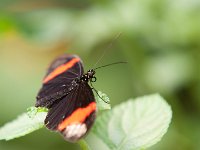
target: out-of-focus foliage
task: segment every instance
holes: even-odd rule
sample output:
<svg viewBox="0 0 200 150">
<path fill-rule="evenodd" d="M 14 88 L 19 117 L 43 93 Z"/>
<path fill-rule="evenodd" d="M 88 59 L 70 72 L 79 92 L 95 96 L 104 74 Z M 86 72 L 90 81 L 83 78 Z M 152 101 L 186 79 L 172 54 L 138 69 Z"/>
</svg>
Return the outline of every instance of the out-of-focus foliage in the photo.
<svg viewBox="0 0 200 150">
<path fill-rule="evenodd" d="M 64 52 L 75 53 L 81 56 L 84 62 L 86 70 L 92 67 L 95 62 L 100 58 L 106 48 L 106 54 L 100 62 L 98 66 L 112 62 L 119 61 L 128 61 L 128 64 L 123 66 L 120 65 L 98 70 L 96 75 L 98 79 L 94 86 L 99 90 L 105 91 L 108 95 L 113 105 L 120 103 L 128 98 L 142 95 L 154 92 L 159 92 L 168 100 L 172 107 L 174 114 L 172 125 L 167 134 L 160 143 L 152 147 L 153 150 L 160 149 L 165 150 L 174 149 L 178 150 L 199 149 L 200 131 L 199 121 L 200 111 L 200 46 L 200 0 L 192 0 L 188 1 L 184 0 L 150 0 L 146 1 L 142 0 L 89 1 L 55 0 L 36 1 L 16 0 L 2 0 L 0 6 L 0 104 L 0 111 L 1 115 L 0 120 L 1 125 L 14 118 L 28 107 L 34 104 L 36 94 L 41 85 L 41 80 L 47 67 L 49 62 L 56 56 Z M 50 149 L 78 149 L 75 145 L 65 142 L 59 135 L 43 130 L 43 132 L 37 132 L 20 139 L 8 142 L 0 142 L 0 149 L 5 150 Z M 113 42 L 111 42 L 121 31 L 122 36 Z M 112 46 L 107 46 L 112 43 Z"/>
</svg>

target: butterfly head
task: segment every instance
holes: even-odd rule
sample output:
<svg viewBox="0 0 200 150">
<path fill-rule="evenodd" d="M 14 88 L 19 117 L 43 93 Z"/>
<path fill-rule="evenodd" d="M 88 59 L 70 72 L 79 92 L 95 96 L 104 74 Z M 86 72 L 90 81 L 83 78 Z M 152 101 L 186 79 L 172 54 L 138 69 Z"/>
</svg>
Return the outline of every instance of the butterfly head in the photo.
<svg viewBox="0 0 200 150">
<path fill-rule="evenodd" d="M 94 76 L 95 74 L 96 73 L 94 69 L 90 69 L 92 70 L 88 70 L 87 73 L 86 72 L 83 76 L 82 74 L 81 81 L 83 81 L 88 82 L 88 81 L 92 82 L 96 82 L 96 77 Z"/>
</svg>

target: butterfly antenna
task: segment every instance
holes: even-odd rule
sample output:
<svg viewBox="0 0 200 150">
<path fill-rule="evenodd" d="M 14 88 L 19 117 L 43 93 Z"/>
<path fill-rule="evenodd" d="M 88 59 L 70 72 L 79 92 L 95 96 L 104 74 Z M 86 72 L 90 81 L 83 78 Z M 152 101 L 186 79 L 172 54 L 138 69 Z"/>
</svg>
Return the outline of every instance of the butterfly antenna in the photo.
<svg viewBox="0 0 200 150">
<path fill-rule="evenodd" d="M 101 68 L 106 67 L 113 65 L 120 64 L 124 64 L 128 62 L 126 62 L 120 61 L 122 62 L 117 62 L 105 65 L 98 67 L 97 67 L 92 70 L 96 70 Z"/>
<path fill-rule="evenodd" d="M 102 59 L 105 55 L 108 49 L 112 47 L 114 42 L 121 36 L 122 32 L 121 32 L 119 33 L 118 33 L 112 41 L 106 48 L 101 56 L 98 60 L 94 65 L 92 68 L 95 68 L 96 66 Z"/>
<path fill-rule="evenodd" d="M 92 83 L 93 82 L 90 82 L 92 89 L 93 90 L 94 90 L 98 97 L 104 101 L 105 103 L 110 104 L 109 102 L 104 100 L 99 94 L 98 92 L 94 87 Z"/>
</svg>

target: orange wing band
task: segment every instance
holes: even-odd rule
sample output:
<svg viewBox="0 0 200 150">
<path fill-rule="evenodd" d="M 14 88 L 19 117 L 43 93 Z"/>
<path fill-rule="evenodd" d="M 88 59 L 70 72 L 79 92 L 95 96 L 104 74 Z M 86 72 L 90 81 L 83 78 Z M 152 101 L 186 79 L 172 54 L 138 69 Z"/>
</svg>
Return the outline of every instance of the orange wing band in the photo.
<svg viewBox="0 0 200 150">
<path fill-rule="evenodd" d="M 69 125 L 75 123 L 80 123 L 84 122 L 84 121 L 92 112 L 96 110 L 96 104 L 97 103 L 94 102 L 90 103 L 87 107 L 83 108 L 79 108 L 72 113 L 71 115 L 61 122 L 58 126 L 58 130 L 61 131 L 67 127 Z"/>
<path fill-rule="evenodd" d="M 78 62 L 81 60 L 78 58 L 74 58 L 68 62 L 67 63 L 62 65 L 57 68 L 46 77 L 43 81 L 43 83 L 46 83 L 62 73 L 66 71 L 72 67 Z"/>
</svg>

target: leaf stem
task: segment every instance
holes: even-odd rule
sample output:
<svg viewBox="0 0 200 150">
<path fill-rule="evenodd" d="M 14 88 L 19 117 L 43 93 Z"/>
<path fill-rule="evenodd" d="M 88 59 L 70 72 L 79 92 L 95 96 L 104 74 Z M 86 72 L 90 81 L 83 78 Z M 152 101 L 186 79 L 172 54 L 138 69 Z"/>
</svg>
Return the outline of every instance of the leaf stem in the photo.
<svg viewBox="0 0 200 150">
<path fill-rule="evenodd" d="M 91 149 L 87 143 L 84 139 L 83 139 L 78 142 L 78 143 L 81 149 L 84 150 L 91 150 Z"/>
</svg>

